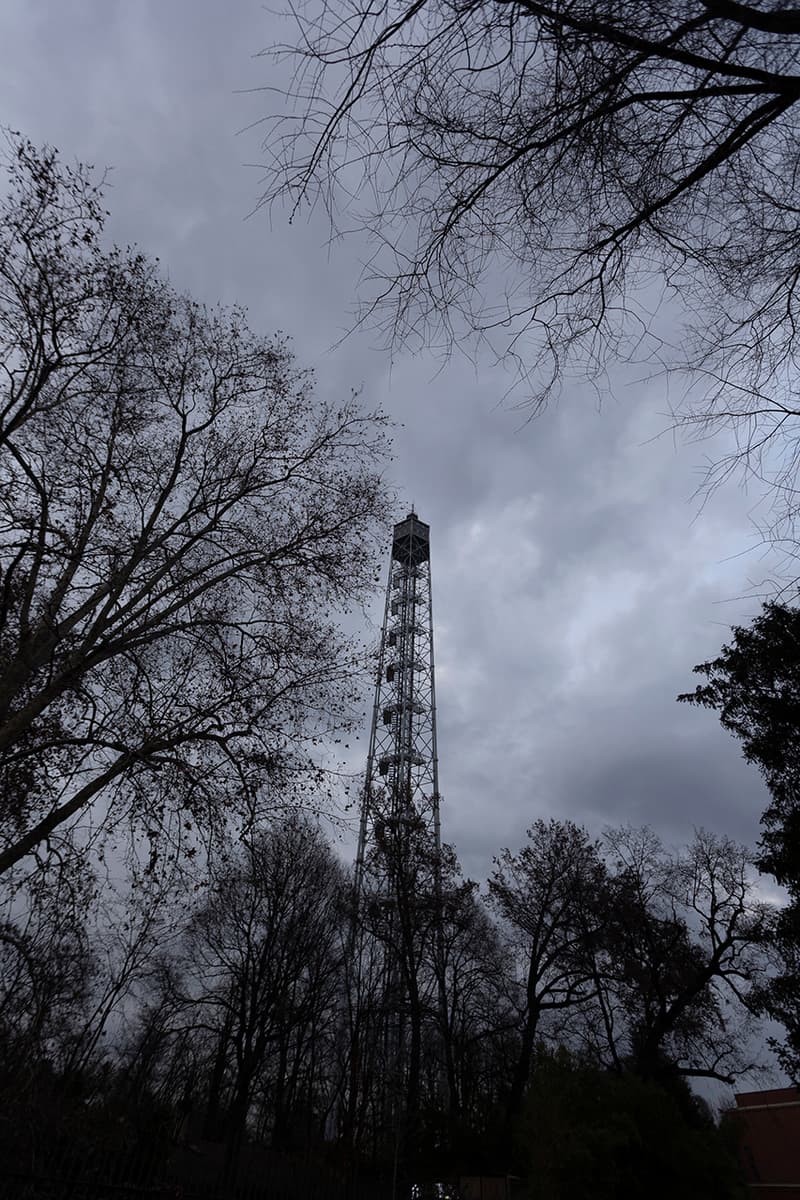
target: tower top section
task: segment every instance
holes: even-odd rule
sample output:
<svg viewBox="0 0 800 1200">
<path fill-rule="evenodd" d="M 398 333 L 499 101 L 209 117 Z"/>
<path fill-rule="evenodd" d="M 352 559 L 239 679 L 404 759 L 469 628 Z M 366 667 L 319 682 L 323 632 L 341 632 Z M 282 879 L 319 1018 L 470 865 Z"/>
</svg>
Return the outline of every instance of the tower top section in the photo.
<svg viewBox="0 0 800 1200">
<path fill-rule="evenodd" d="M 392 553 L 392 558 L 402 563 L 416 566 L 430 559 L 429 535 L 430 529 L 429 525 L 421 521 L 413 509 L 406 518 L 394 526 Z"/>
</svg>

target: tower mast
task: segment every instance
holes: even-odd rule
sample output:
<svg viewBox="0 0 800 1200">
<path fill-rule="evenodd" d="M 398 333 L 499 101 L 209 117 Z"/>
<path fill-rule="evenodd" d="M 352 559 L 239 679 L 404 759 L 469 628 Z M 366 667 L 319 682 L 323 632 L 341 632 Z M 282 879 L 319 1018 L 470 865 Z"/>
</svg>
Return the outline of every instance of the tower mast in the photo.
<svg viewBox="0 0 800 1200">
<path fill-rule="evenodd" d="M 429 525 L 421 521 L 413 509 L 404 520 L 394 526 L 364 788 L 362 796 L 355 884 L 360 893 L 366 860 L 379 826 L 388 822 L 394 827 L 405 822 L 421 822 L 429 831 L 437 858 L 441 851 L 435 693 Z"/>
<path fill-rule="evenodd" d="M 375 1126 L 393 1144 L 395 1195 L 399 1163 L 412 1164 L 418 1146 L 423 1026 L 432 987 L 442 991 L 442 879 L 429 528 L 413 510 L 394 527 L 379 652 L 366 771 L 362 796 L 355 875 L 354 948 L 365 917 L 383 948 L 378 968 L 380 981 L 365 1009 L 356 1009 L 351 1052 L 352 1069 L 348 1100 L 348 1127 L 352 1129 L 359 1087 L 358 1063 L 370 1044 L 377 1053 L 386 1082 Z M 353 958 L 360 963 L 360 949 Z"/>
</svg>

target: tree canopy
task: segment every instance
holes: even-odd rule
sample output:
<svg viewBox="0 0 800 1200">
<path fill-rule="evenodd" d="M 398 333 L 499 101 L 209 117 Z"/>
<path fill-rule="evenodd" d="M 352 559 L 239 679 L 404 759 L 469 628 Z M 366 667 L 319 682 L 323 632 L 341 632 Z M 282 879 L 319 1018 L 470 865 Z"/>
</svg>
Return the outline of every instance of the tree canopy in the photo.
<svg viewBox="0 0 800 1200">
<path fill-rule="evenodd" d="M 762 815 L 763 830 L 759 865 L 788 890 L 790 901 L 780 914 L 777 931 L 784 966 L 764 992 L 767 1008 L 784 1024 L 789 1038 L 783 1052 L 784 1065 L 796 1076 L 800 1075 L 800 609 L 775 602 L 767 604 L 749 626 L 733 627 L 731 643 L 724 645 L 718 657 L 693 668 L 707 680 L 678 699 L 717 711 L 722 725 L 741 741 L 744 757 L 758 768 L 773 798 Z"/>
<path fill-rule="evenodd" d="M 55 153 L 20 142 L 10 156 L 0 232 L 0 749 L 3 827 L 0 873 L 71 827 L 79 815 L 93 812 L 89 828 L 131 818 L 140 836 L 181 842 L 195 826 L 207 832 L 235 814 L 251 820 L 266 782 L 306 761 L 312 739 L 349 720 L 355 657 L 336 616 L 366 595 L 373 582 L 373 540 L 384 514 L 381 420 L 349 397 L 337 405 L 320 402 L 283 338 L 255 335 L 240 311 L 208 308 L 175 290 L 140 251 L 104 246 L 102 192 L 88 169 L 64 167 Z"/>
</svg>

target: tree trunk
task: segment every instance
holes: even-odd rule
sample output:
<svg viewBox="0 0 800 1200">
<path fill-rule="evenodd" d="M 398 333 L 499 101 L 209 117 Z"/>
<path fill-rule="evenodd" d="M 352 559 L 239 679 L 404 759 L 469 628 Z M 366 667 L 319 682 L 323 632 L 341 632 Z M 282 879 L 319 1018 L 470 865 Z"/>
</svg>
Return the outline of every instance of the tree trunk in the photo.
<svg viewBox="0 0 800 1200">
<path fill-rule="evenodd" d="M 229 1040 L 231 1019 L 228 1013 L 220 1034 L 209 1084 L 208 1099 L 203 1130 L 203 1139 L 214 1142 L 220 1140 L 221 1130 L 221 1093 L 224 1076 Z"/>
<path fill-rule="evenodd" d="M 514 1066 L 506 1111 L 506 1124 L 509 1126 L 521 1111 L 529 1076 L 540 1012 L 538 1004 L 529 1006 L 523 1030 L 519 1054 Z"/>
</svg>

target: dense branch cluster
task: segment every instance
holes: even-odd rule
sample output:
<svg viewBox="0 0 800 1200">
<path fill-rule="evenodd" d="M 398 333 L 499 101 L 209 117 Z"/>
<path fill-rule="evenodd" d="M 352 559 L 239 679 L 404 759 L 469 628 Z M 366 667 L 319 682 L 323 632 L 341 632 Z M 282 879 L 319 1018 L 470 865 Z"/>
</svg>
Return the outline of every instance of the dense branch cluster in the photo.
<svg viewBox="0 0 800 1200">
<path fill-rule="evenodd" d="M 383 514 L 380 420 L 349 399 L 337 406 L 320 403 L 282 338 L 261 339 L 248 329 L 242 312 L 208 309 L 175 291 L 139 252 L 103 248 L 101 200 L 88 171 L 63 169 L 56 156 L 21 145 L 10 164 L 11 191 L 4 204 L 0 251 L 0 357 L 0 774 L 4 780 L 2 872 L 90 812 L 93 824 L 117 824 L 127 813 L 152 842 L 198 824 L 206 833 L 235 814 L 252 817 L 259 792 L 281 768 L 306 760 L 310 738 L 348 722 L 357 657 L 337 630 L 337 615 L 366 595 L 372 583 L 372 540 Z"/>
<path fill-rule="evenodd" d="M 745 851 L 726 840 L 701 833 L 682 854 L 669 854 L 650 831 L 616 830 L 598 844 L 570 822 L 536 822 L 520 852 L 502 851 L 484 892 L 463 876 L 450 849 L 438 863 L 422 832 L 402 863 L 391 865 L 377 849 L 366 866 L 365 892 L 354 910 L 351 878 L 316 825 L 296 815 L 274 820 L 240 846 L 214 857 L 195 899 L 177 909 L 166 870 L 132 901 L 124 923 L 129 937 L 117 943 L 91 900 L 80 909 L 46 891 L 31 907 L 27 926 L 4 926 L 0 964 L 0 1035 L 6 1069 L 0 1080 L 5 1106 L 32 1128 L 3 1143 L 4 1158 L 39 1168 L 36 1107 L 54 1088 L 70 1086 L 114 1109 L 124 1094 L 134 1100 L 119 1119 L 132 1140 L 142 1113 L 157 1110 L 178 1142 L 194 1144 L 198 1172 L 231 1171 L 255 1143 L 286 1155 L 312 1156 L 341 1172 L 386 1178 L 399 1160 L 402 1172 L 491 1172 L 529 1152 L 512 1146 L 512 1132 L 538 1095 L 539 1077 L 554 1052 L 589 1070 L 664 1090 L 699 1129 L 700 1111 L 682 1080 L 699 1076 L 732 1081 L 751 1066 L 748 1031 L 766 969 L 773 913 L 755 893 Z M 397 881 L 393 896 L 372 883 L 388 873 Z M 104 948 L 108 953 L 100 971 L 92 963 Z"/>
<path fill-rule="evenodd" d="M 530 402 L 541 404 L 578 367 L 595 378 L 620 357 L 690 370 L 696 389 L 681 414 L 700 434 L 723 427 L 732 432 L 738 449 L 712 469 L 712 482 L 741 461 L 779 487 L 776 536 L 787 536 L 793 527 L 797 444 L 796 364 L 800 241 L 797 194 L 800 21 L 794 10 L 767 2 L 751 5 L 725 0 L 467 0 L 420 0 L 399 5 L 309 0 L 296 11 L 297 35 L 282 51 L 296 66 L 286 108 L 276 104 L 266 142 L 265 204 L 327 205 L 335 229 L 365 228 L 373 242 L 366 269 L 364 319 L 376 319 L 392 339 L 463 345 L 467 331 L 521 368 Z M 652 318 L 665 298 L 684 324 L 674 335 Z"/>
<path fill-rule="evenodd" d="M 368 181 L 379 204 L 370 221 L 407 221 L 417 236 L 403 241 L 391 277 L 398 315 L 408 314 L 411 301 L 445 322 L 452 307 L 465 308 L 479 323 L 531 322 L 556 343 L 599 329 L 607 306 L 622 294 L 627 266 L 650 257 L 676 285 L 692 282 L 689 267 L 701 267 L 710 295 L 720 286 L 746 305 L 792 302 L 797 245 L 795 102 L 800 98 L 800 77 L 796 69 L 800 23 L 788 13 L 770 15 L 733 3 L 608 4 L 591 1 L 451 4 L 425 0 L 404 7 L 344 5 L 300 10 L 297 89 L 303 107 L 265 144 L 275 157 L 266 200 L 287 192 L 299 202 L 343 188 L 347 202 L 360 209 L 359 186 Z M 479 284 L 496 251 L 525 270 L 517 303 L 482 294 Z M 397 245 L 384 229 L 385 250 Z"/>
</svg>

